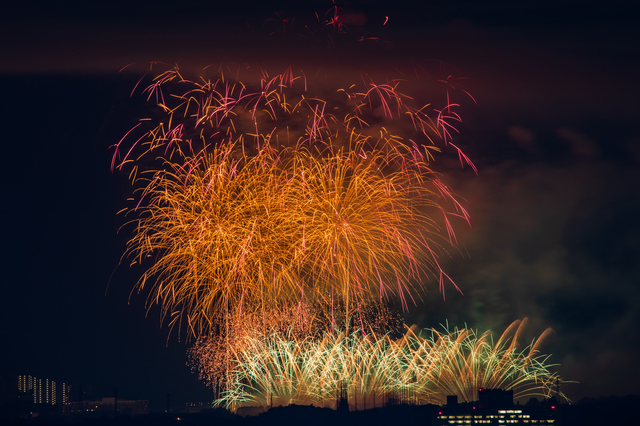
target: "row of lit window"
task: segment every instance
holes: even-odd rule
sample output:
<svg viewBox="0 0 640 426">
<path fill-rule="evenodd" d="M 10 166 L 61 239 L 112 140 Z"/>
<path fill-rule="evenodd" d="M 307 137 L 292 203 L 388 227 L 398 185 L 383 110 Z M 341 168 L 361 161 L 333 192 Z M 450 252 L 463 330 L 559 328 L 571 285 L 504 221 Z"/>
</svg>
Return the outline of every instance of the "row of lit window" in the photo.
<svg viewBox="0 0 640 426">
<path fill-rule="evenodd" d="M 496 419 L 498 418 L 503 419 L 506 417 L 503 415 L 484 415 L 486 416 L 480 415 L 474 415 L 473 418 L 476 419 Z M 442 415 L 438 418 L 445 419 L 449 418 L 452 419 L 469 419 L 473 417 L 470 415 L 464 415 L 466 416 L 458 415 L 454 416 L 454 415 L 449 416 L 445 415 Z M 530 418 L 530 415 L 519 415 L 517 418 Z M 512 418 L 510 419 L 516 418 L 516 416 L 512 415 L 508 417 Z"/>
<path fill-rule="evenodd" d="M 541 423 L 539 424 L 546 423 L 554 423 L 554 420 L 540 420 L 515 419 L 511 420 L 498 420 L 498 424 L 506 424 L 504 423 L 513 424 L 530 423 L 534 424 Z M 458 424 L 471 424 L 472 420 L 448 420 L 448 423 L 453 425 Z M 482 420 L 480 419 L 475 419 L 472 423 L 476 424 L 491 423 L 495 420 L 486 419 Z"/>
</svg>

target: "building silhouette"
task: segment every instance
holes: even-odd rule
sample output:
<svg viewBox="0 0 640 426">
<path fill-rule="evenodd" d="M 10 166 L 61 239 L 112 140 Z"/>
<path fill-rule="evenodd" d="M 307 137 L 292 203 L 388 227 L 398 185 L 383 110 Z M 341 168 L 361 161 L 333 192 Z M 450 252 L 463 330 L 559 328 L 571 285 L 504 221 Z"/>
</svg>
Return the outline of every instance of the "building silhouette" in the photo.
<svg viewBox="0 0 640 426">
<path fill-rule="evenodd" d="M 342 412 L 349 412 L 348 392 L 347 391 L 346 385 L 344 381 L 340 381 L 337 388 L 336 397 L 336 410 Z"/>
</svg>

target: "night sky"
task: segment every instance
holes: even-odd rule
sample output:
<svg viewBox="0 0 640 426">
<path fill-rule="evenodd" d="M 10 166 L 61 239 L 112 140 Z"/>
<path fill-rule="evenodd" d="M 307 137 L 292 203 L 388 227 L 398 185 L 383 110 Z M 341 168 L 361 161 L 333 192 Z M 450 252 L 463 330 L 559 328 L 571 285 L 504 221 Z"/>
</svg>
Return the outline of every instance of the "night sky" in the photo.
<svg viewBox="0 0 640 426">
<path fill-rule="evenodd" d="M 500 332 L 514 320 L 529 317 L 532 338 L 550 326 L 556 333 L 544 348 L 565 378 L 581 382 L 562 389 L 573 400 L 610 395 L 640 394 L 640 248 L 640 191 L 640 107 L 640 32 L 631 2 L 611 1 L 587 5 L 582 2 L 426 2 L 418 10 L 405 1 L 337 3 L 356 25 L 332 47 L 294 35 L 269 36 L 262 23 L 277 11 L 300 20 L 331 8 L 331 1 L 283 2 L 235 1 L 222 7 L 214 2 L 144 0 L 131 7 L 128 1 L 96 2 L 34 2 L 1 7 L 0 22 L 0 77 L 3 193 L 0 205 L 2 234 L 0 301 L 0 374 L 28 374 L 81 385 L 89 398 L 107 397 L 118 387 L 120 398 L 149 399 L 153 410 L 162 408 L 168 392 L 177 401 L 209 401 L 213 395 L 186 366 L 188 345 L 160 326 L 158 308 L 145 311 L 145 295 L 129 294 L 141 271 L 118 263 L 131 234 L 118 212 L 132 193 L 126 175 L 110 173 L 112 146 L 149 110 L 149 104 L 131 91 L 151 60 L 163 62 L 193 73 L 211 63 L 247 63 L 281 71 L 290 65 L 338 80 L 353 71 L 388 74 L 420 63 L 427 69 L 452 70 L 477 103 L 460 94 L 462 122 L 453 138 L 479 169 L 477 176 L 468 168 L 461 170 L 456 156 L 440 157 L 434 166 L 465 203 L 473 226 L 457 223 L 460 253 L 453 251 L 443 265 L 465 295 L 448 286 L 445 301 L 434 282 L 427 285 L 431 292 L 405 315 L 406 323 L 435 328 L 444 323 Z M 359 25 L 381 42 L 357 43 Z"/>
</svg>

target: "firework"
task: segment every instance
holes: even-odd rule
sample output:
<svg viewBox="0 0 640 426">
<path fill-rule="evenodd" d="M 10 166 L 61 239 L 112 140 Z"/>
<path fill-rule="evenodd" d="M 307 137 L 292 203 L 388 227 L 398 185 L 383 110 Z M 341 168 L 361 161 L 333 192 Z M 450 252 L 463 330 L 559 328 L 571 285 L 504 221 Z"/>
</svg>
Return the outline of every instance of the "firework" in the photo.
<svg viewBox="0 0 640 426">
<path fill-rule="evenodd" d="M 127 255 L 140 265 L 151 263 L 136 286 L 140 291 L 150 287 L 149 304 L 158 304 L 172 327 L 185 325 L 191 336 L 206 335 L 216 326 L 221 315 L 239 320 L 245 313 L 258 309 L 269 311 L 281 305 L 297 305 L 307 300 L 330 307 L 340 304 L 348 311 L 360 311 L 369 303 L 398 299 L 405 310 L 422 293 L 424 280 L 434 274 L 442 289 L 446 275 L 437 261 L 446 240 L 455 241 L 449 217 L 453 215 L 468 219 L 466 212 L 431 167 L 434 135 L 447 141 L 448 123 L 440 111 L 435 119 L 410 105 L 395 85 L 369 83 L 365 91 L 337 90 L 343 101 L 336 106 L 293 90 L 298 79 L 290 70 L 276 77 L 261 76 L 260 91 L 250 92 L 244 84 L 223 79 L 198 83 L 185 80 L 176 68 L 160 75 L 145 93 L 156 98 L 166 119 L 124 150 L 122 140 L 116 147 L 112 165 L 122 169 L 131 163 L 131 181 L 138 187 L 136 204 L 129 212 L 135 214 L 135 234 L 128 244 Z M 415 139 L 396 136 L 380 125 L 371 126 L 366 122 L 375 111 L 380 111 L 379 121 L 408 121 Z M 166 96 L 162 87 L 173 84 L 187 88 L 179 95 Z M 445 218 L 441 225 L 435 217 Z"/>
<path fill-rule="evenodd" d="M 236 354 L 249 352 L 259 349 L 258 340 L 246 341 L 248 336 L 266 341 L 276 336 L 280 342 L 298 342 L 310 339 L 319 342 L 327 332 L 334 335 L 345 334 L 336 328 L 338 324 L 359 333 L 366 332 L 366 336 L 373 336 L 378 339 L 392 335 L 402 335 L 403 324 L 399 315 L 380 304 L 367 305 L 358 312 L 351 312 L 355 315 L 344 319 L 345 308 L 338 306 L 332 306 L 333 312 L 320 304 L 303 303 L 295 306 L 284 306 L 270 310 L 268 314 L 264 311 L 245 312 L 239 321 L 225 323 L 226 327 L 220 327 L 209 335 L 200 337 L 189 351 L 190 360 L 193 370 L 198 372 L 199 378 L 214 390 L 217 395 L 232 388 L 229 378 L 232 374 L 233 366 L 238 364 Z"/>
<path fill-rule="evenodd" d="M 445 403 L 447 395 L 458 395 L 460 401 L 475 401 L 478 388 L 498 388 L 513 389 L 515 398 L 534 396 L 550 397 L 554 386 L 563 379 L 549 369 L 554 366 L 547 363 L 549 356 L 540 354 L 535 341 L 523 349 L 519 348 L 518 339 L 525 322 L 515 321 L 494 344 L 490 331 L 481 334 L 470 329 L 430 330 L 417 334 L 410 330 L 401 338 L 396 340 L 387 335 L 366 334 L 361 329 L 350 333 L 325 333 L 311 337 L 297 338 L 276 333 L 262 334 L 256 331 L 237 335 L 235 345 L 226 348 L 229 383 L 219 395 L 218 404 L 233 408 L 245 405 L 261 405 L 312 404 L 318 406 L 333 406 L 338 389 L 345 388 L 352 404 L 371 407 L 381 405 L 392 396 L 414 404 Z M 192 358 L 202 374 L 219 365 L 211 356 L 213 346 L 202 344 L 192 350 Z M 537 341 L 542 341 L 548 330 Z"/>
</svg>

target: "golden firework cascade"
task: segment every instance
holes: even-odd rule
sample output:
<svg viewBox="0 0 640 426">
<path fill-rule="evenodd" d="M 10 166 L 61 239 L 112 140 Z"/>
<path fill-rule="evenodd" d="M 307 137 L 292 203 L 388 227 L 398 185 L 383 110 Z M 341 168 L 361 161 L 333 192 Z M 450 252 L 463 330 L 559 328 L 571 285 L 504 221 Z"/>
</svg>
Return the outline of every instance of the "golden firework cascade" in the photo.
<svg viewBox="0 0 640 426">
<path fill-rule="evenodd" d="M 270 405 L 310 404 L 335 408 L 336 388 L 345 387 L 352 403 L 370 407 L 381 406 L 393 399 L 412 404 L 445 404 L 447 395 L 457 395 L 462 403 L 478 400 L 478 389 L 487 388 L 513 389 L 515 399 L 536 396 L 551 397 L 557 384 L 566 382 L 550 369 L 555 366 L 547 363 L 549 356 L 539 353 L 539 346 L 552 331 L 548 329 L 530 345 L 522 348 L 520 340 L 527 322 L 526 318 L 511 324 L 495 343 L 491 331 L 482 333 L 466 328 L 415 331 L 416 327 L 409 328 L 403 336 L 394 338 L 388 334 L 378 334 L 360 329 L 319 334 L 283 333 L 274 328 L 250 327 L 234 330 L 232 345 L 215 336 L 200 339 L 190 351 L 192 365 L 209 385 L 218 391 L 216 403 L 233 409 L 245 405 Z"/>
</svg>

